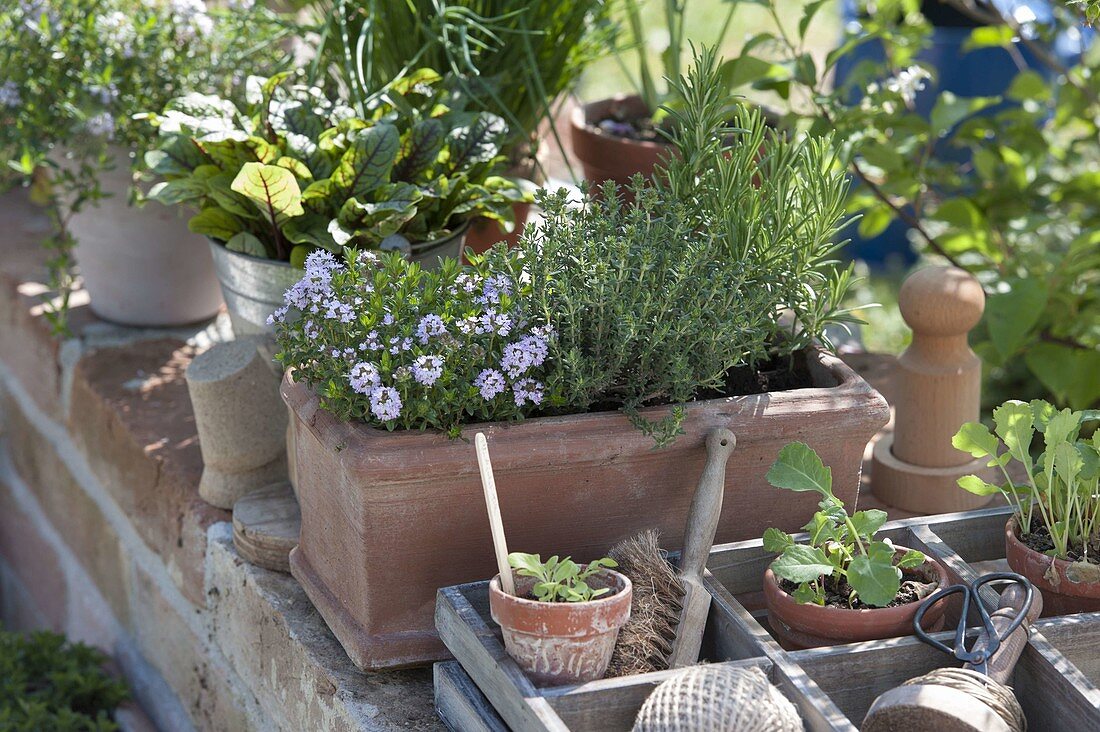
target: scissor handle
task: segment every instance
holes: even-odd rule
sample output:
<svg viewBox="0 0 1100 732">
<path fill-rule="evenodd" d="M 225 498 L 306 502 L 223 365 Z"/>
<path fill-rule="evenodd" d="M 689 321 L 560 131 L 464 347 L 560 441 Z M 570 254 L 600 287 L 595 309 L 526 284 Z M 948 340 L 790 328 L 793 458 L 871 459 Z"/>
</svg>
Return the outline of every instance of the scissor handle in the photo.
<svg viewBox="0 0 1100 732">
<path fill-rule="evenodd" d="M 997 652 L 1001 645 L 1027 618 L 1034 596 L 1034 590 L 1030 582 L 1021 575 L 1010 572 L 999 572 L 982 576 L 970 584 L 957 584 L 942 589 L 925 599 L 914 618 L 914 632 L 921 640 L 967 664 L 983 674 L 987 672 L 989 659 Z M 954 647 L 950 648 L 926 633 L 921 624 L 927 610 L 943 598 L 956 593 L 964 595 L 960 622 L 955 631 Z M 1017 583 L 1026 589 L 1022 605 L 1007 624 L 1003 622 L 1006 614 L 1000 615 L 996 624 L 980 598 L 979 592 L 982 586 L 994 583 Z M 977 607 L 982 625 L 981 638 L 970 651 L 966 648 L 965 637 L 972 598 Z"/>
<path fill-rule="evenodd" d="M 969 585 L 963 584 L 956 584 L 941 589 L 926 598 L 918 609 L 914 619 L 914 627 L 915 633 L 921 640 L 946 653 L 962 660 L 960 654 L 966 654 L 965 642 L 966 620 L 969 609 L 971 589 Z M 956 629 L 954 649 L 930 636 L 924 629 L 922 624 L 926 611 L 944 598 L 960 592 L 963 596 L 962 620 Z"/>
</svg>

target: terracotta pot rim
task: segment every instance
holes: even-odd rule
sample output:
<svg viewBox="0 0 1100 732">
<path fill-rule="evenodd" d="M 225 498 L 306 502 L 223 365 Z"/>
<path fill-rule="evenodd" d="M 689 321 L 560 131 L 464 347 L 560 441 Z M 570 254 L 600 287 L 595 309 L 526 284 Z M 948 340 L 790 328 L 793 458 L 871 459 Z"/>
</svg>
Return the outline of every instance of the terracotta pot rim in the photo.
<svg viewBox="0 0 1100 732">
<path fill-rule="evenodd" d="M 632 582 L 626 575 L 608 568 L 603 568 L 598 574 L 610 576 L 617 581 L 620 586 L 617 592 L 605 595 L 593 600 L 578 602 L 544 602 L 504 593 L 500 586 L 500 574 L 495 575 L 489 584 L 491 594 L 497 596 L 504 601 L 524 609 L 538 609 L 553 612 L 560 608 L 563 613 L 574 609 L 586 611 L 622 600 L 623 596 L 629 596 L 632 592 Z"/>
<path fill-rule="evenodd" d="M 772 599 L 786 606 L 796 606 L 823 618 L 832 617 L 853 619 L 877 613 L 876 617 L 883 617 L 881 613 L 908 614 L 927 599 L 927 597 L 902 605 L 879 608 L 866 608 L 858 609 L 837 607 L 829 605 L 804 604 L 796 602 L 791 595 L 782 589 L 777 578 L 769 566 L 764 574 L 765 592 L 772 594 Z M 931 566 L 937 579 L 937 587 L 929 595 L 949 585 L 950 581 L 945 568 L 939 561 L 925 553 L 926 561 L 922 567 Z M 906 547 L 896 545 L 895 555 L 910 550 Z"/>
<path fill-rule="evenodd" d="M 637 94 L 617 94 L 612 96 L 589 102 L 574 107 L 570 116 L 570 123 L 576 129 L 614 144 L 621 144 L 662 151 L 668 150 L 672 147 L 669 143 L 639 140 L 607 134 L 599 130 L 597 126 L 588 122 L 588 113 L 590 109 L 603 105 L 630 100 L 641 100 Z"/>
</svg>

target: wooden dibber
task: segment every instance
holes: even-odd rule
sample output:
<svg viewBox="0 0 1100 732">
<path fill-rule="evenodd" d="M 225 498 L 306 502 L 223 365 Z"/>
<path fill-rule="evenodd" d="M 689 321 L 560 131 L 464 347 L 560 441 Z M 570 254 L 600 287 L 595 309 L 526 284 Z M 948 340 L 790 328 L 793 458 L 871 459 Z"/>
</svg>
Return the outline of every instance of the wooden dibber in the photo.
<svg viewBox="0 0 1100 732">
<path fill-rule="evenodd" d="M 505 594 L 514 596 L 516 593 L 511 569 L 508 563 L 508 553 L 493 470 L 484 433 L 476 433 L 475 438 L 475 447 L 494 546 L 501 586 Z"/>
<path fill-rule="evenodd" d="M 677 668 L 697 664 L 704 628 L 709 611 L 711 596 L 703 584 L 703 573 L 714 539 L 722 507 L 726 464 L 736 445 L 736 438 L 729 429 L 719 428 L 709 432 L 706 439 L 707 459 L 690 507 L 680 562 L 680 578 L 684 588 L 681 613 L 669 659 L 669 668 Z"/>
<path fill-rule="evenodd" d="M 989 660 L 985 675 L 1000 689 L 994 694 L 965 679 L 951 679 L 937 684 L 937 676 L 944 679 L 942 671 L 934 671 L 880 695 L 871 706 L 861 727 L 861 732 L 1020 732 L 1027 727 L 1018 704 L 1004 685 L 1009 682 L 1016 664 L 1028 641 L 1029 625 L 1039 618 L 1042 610 L 1041 594 L 1036 590 L 1024 622 L 1008 636 Z M 1025 603 L 1025 589 L 1020 585 L 1011 585 L 1002 592 L 998 609 L 989 616 L 996 633 L 1004 633 Z M 977 651 L 988 645 L 988 637 L 983 629 L 972 650 Z M 969 663 L 963 666 L 965 674 L 974 670 Z"/>
<path fill-rule="evenodd" d="M 268 485 L 251 491 L 236 501 L 233 508 L 233 536 L 235 548 L 242 557 L 251 564 L 267 569 L 290 573 L 289 553 L 298 543 L 301 524 L 301 512 L 290 483 L 285 481 Z"/>
<path fill-rule="evenodd" d="M 987 504 L 991 498 L 978 496 L 958 488 L 957 479 L 968 474 L 984 475 L 989 471 L 984 460 L 976 460 L 951 446 L 951 438 L 964 423 L 980 419 L 981 361 L 968 346 L 968 332 L 981 320 L 985 299 L 981 284 L 966 271 L 952 267 L 928 267 L 908 276 L 899 293 L 899 309 L 913 332 L 912 344 L 898 357 L 898 390 L 893 433 L 884 434 L 874 446 L 870 480 L 873 494 L 887 505 L 916 513 L 938 513 L 971 510 Z"/>
</svg>

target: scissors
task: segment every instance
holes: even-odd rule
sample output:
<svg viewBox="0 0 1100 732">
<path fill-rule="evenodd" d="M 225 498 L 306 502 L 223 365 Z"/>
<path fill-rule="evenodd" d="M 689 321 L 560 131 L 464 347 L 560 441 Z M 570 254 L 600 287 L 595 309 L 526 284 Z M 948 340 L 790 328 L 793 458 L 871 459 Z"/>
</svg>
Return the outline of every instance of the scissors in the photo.
<svg viewBox="0 0 1100 732">
<path fill-rule="evenodd" d="M 923 641 L 967 664 L 977 672 L 987 675 L 988 663 L 1003 643 L 1025 620 L 1033 600 L 1034 590 L 1032 585 L 1024 576 L 1011 572 L 999 572 L 984 575 L 968 584 L 957 584 L 941 589 L 924 600 L 914 619 L 915 634 Z M 979 591 L 983 586 L 992 584 L 1019 584 L 1027 591 L 1022 606 L 1000 635 L 993 624 L 989 611 L 980 599 Z M 953 594 L 963 594 L 961 618 L 955 633 L 953 649 L 933 638 L 922 628 L 922 621 L 926 611 L 939 600 Z M 979 645 L 972 650 L 966 649 L 965 638 L 968 617 L 971 605 L 976 606 L 985 631 L 983 635 L 988 641 Z"/>
</svg>

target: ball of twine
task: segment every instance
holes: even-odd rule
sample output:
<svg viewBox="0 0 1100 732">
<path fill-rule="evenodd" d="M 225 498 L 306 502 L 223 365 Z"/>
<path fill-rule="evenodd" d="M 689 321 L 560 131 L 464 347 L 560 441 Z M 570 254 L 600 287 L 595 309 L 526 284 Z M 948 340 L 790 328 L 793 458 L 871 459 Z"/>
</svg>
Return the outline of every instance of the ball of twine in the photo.
<svg viewBox="0 0 1100 732">
<path fill-rule="evenodd" d="M 997 713 L 1013 732 L 1026 732 L 1027 724 L 1022 708 L 1011 689 L 974 670 L 959 668 L 940 668 L 919 677 L 907 681 L 902 685 L 939 685 L 962 691 L 978 699 Z"/>
<path fill-rule="evenodd" d="M 689 668 L 660 684 L 645 701 L 636 718 L 632 732 L 802 732 L 803 724 L 793 704 L 771 683 L 760 668 L 736 668 L 724 665 L 702 665 Z"/>
</svg>

